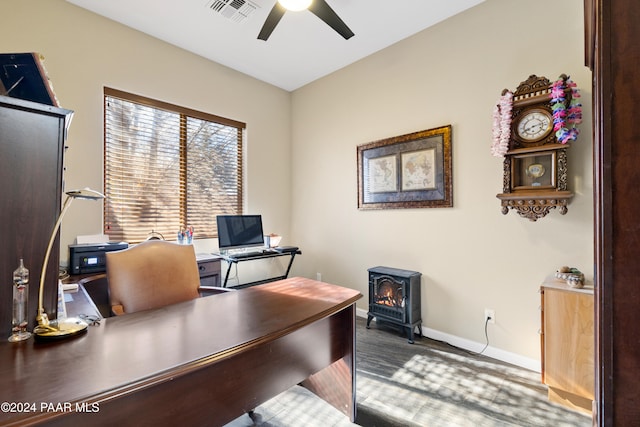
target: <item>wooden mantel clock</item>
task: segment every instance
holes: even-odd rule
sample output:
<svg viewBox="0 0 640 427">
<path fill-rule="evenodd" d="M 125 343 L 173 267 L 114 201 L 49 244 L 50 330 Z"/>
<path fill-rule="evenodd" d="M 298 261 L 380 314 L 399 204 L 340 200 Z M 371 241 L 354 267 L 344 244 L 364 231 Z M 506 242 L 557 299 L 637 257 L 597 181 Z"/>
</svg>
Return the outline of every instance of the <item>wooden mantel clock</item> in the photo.
<svg viewBox="0 0 640 427">
<path fill-rule="evenodd" d="M 504 152 L 503 173 L 503 192 L 496 196 L 501 200 L 502 213 L 506 215 L 511 208 L 524 218 L 534 221 L 547 215 L 551 209 L 557 209 L 563 216 L 568 210 L 568 204 L 573 195 L 567 188 L 567 150 L 571 145 L 565 141 L 560 143 L 554 129 L 554 118 L 551 94 L 553 85 L 547 78 L 531 75 L 527 80 L 521 83 L 512 95 L 510 132 L 508 132 L 508 150 Z M 572 90 L 563 88 L 565 94 L 564 109 L 570 105 Z M 561 79 L 568 80 L 567 76 L 563 75 Z M 503 98 L 508 91 L 504 89 Z"/>
</svg>

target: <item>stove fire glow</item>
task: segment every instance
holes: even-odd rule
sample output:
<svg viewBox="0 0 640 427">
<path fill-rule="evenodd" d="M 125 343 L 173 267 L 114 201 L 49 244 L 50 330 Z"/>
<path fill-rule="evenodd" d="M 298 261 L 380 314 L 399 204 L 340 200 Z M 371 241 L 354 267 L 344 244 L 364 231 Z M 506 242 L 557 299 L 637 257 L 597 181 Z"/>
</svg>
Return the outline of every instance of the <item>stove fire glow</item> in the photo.
<svg viewBox="0 0 640 427">
<path fill-rule="evenodd" d="M 405 299 L 402 293 L 402 289 L 401 287 L 393 289 L 393 284 L 389 285 L 386 281 L 381 287 L 380 291 L 375 295 L 375 303 L 384 305 L 392 307 L 404 307 L 405 303 Z"/>
</svg>

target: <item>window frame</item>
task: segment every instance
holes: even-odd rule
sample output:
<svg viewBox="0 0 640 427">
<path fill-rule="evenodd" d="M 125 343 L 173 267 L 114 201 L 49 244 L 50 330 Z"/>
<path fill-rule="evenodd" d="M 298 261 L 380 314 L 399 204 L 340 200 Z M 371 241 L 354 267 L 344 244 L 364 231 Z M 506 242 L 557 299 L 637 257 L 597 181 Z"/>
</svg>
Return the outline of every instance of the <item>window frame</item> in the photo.
<svg viewBox="0 0 640 427">
<path fill-rule="evenodd" d="M 236 164 L 232 166 L 237 169 L 236 183 L 237 199 L 235 203 L 235 212 L 222 211 L 218 214 L 243 214 L 243 194 L 244 140 L 246 136 L 246 127 L 245 123 L 162 101 L 104 86 L 103 91 L 103 148 L 104 152 L 103 171 L 103 187 L 107 198 L 109 174 L 107 170 L 108 146 L 107 111 L 107 103 L 109 99 L 114 98 L 156 109 L 162 110 L 179 115 L 180 126 L 179 135 L 180 169 L 179 167 L 180 182 L 178 190 L 180 194 L 180 223 L 186 225 L 190 222 L 187 216 L 187 206 L 189 202 L 187 196 L 188 176 L 187 163 L 187 120 L 190 118 L 228 127 L 235 128 L 237 132 L 237 149 Z M 110 226 L 112 222 L 112 217 L 109 213 L 109 205 L 108 200 L 104 203 L 103 226 L 104 233 L 110 236 Z M 195 236 L 199 238 L 217 238 L 217 230 L 213 223 L 213 230 L 196 230 Z M 159 234 L 168 240 L 172 240 L 178 230 L 167 236 L 158 230 L 150 229 L 147 237 Z M 145 239 L 134 238 L 136 239 L 126 239 L 131 243 L 136 243 Z M 127 233 L 117 234 L 115 240 L 119 239 Z"/>
</svg>

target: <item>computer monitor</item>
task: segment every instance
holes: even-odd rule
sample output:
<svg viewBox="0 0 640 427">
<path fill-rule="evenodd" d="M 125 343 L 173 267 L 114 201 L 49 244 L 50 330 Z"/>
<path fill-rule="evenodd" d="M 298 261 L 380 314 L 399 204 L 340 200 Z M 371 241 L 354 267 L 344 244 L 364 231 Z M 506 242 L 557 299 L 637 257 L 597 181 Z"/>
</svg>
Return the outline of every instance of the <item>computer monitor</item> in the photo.
<svg viewBox="0 0 640 427">
<path fill-rule="evenodd" d="M 220 215 L 216 217 L 218 233 L 218 246 L 221 251 L 225 251 L 231 249 L 264 246 L 264 238 L 261 215 Z"/>
</svg>

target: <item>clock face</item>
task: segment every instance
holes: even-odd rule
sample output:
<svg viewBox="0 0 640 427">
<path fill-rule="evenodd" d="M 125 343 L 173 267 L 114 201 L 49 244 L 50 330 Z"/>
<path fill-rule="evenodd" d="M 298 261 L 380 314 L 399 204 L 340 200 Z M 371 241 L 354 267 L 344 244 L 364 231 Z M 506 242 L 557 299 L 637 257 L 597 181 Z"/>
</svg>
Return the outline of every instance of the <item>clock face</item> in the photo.
<svg viewBox="0 0 640 427">
<path fill-rule="evenodd" d="M 523 140 L 527 142 L 535 142 L 540 140 L 547 136 L 552 131 L 552 117 L 546 110 L 540 109 L 533 109 L 522 114 L 518 121 L 516 129 L 517 135 Z"/>
</svg>

